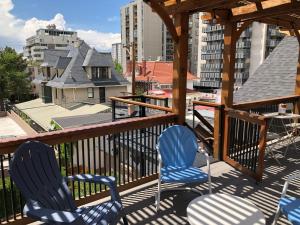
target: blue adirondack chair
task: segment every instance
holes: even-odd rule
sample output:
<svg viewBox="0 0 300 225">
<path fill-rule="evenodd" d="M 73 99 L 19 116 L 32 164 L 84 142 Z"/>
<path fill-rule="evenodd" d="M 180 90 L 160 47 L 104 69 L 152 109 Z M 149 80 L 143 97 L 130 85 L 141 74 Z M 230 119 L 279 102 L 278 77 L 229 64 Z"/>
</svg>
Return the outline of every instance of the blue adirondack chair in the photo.
<svg viewBox="0 0 300 225">
<path fill-rule="evenodd" d="M 197 139 L 193 132 L 185 126 L 176 125 L 170 127 L 163 131 L 159 138 L 157 146 L 158 155 L 159 163 L 159 168 L 158 191 L 156 195 L 156 208 L 158 212 L 160 205 L 160 198 L 161 192 L 165 191 L 174 190 L 184 190 L 188 189 L 197 193 L 202 194 L 202 193 L 195 189 L 191 189 L 187 187 L 183 188 L 178 188 L 166 189 L 162 190 L 161 185 L 163 183 L 182 183 L 186 184 L 197 183 L 201 183 L 208 182 L 209 186 L 209 193 L 211 193 L 210 163 L 209 155 L 202 149 L 198 147 Z M 200 168 L 193 167 L 193 163 L 195 159 L 198 150 L 199 150 L 206 155 L 208 169 L 208 173 L 203 172 Z"/>
<path fill-rule="evenodd" d="M 282 193 L 275 216 L 274 220 L 273 225 L 276 225 L 278 219 L 281 213 L 294 225 L 300 225 L 300 199 L 293 197 L 286 196 L 286 193 L 288 189 L 289 184 L 293 179 L 300 178 L 300 174 L 298 171 L 298 173 L 291 175 L 287 178 L 287 180 L 284 185 Z"/>
<path fill-rule="evenodd" d="M 44 222 L 48 224 L 70 224 L 74 225 L 99 224 L 116 224 L 123 215 L 124 224 L 128 224 L 126 217 L 123 213 L 123 206 L 119 195 L 117 191 L 114 177 L 110 177 L 88 174 L 71 176 L 65 179 L 61 176 L 55 156 L 54 150 L 49 146 L 40 142 L 34 141 L 23 143 L 16 151 L 10 165 L 10 176 L 20 190 L 22 194 L 26 199 L 26 204 L 24 208 L 24 213 L 30 218 Z M 79 208 L 76 207 L 66 182 L 68 178 L 71 181 L 83 181 L 106 185 L 110 188 L 111 200 L 99 205 Z"/>
</svg>

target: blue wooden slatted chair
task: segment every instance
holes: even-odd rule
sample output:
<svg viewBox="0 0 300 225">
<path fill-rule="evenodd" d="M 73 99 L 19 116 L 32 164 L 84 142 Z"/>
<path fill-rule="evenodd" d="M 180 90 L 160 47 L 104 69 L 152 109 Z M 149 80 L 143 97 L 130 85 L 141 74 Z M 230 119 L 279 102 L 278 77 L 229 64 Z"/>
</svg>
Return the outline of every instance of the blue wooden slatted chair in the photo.
<svg viewBox="0 0 300 225">
<path fill-rule="evenodd" d="M 300 178 L 300 173 L 295 173 L 297 174 L 290 175 L 284 185 L 282 193 L 275 216 L 274 220 L 273 225 L 276 225 L 279 217 L 281 213 L 286 216 L 287 219 L 294 225 L 300 225 L 300 199 L 293 197 L 286 196 L 286 193 L 288 189 L 289 184 L 293 179 Z"/>
<path fill-rule="evenodd" d="M 116 224 L 123 215 L 124 224 L 128 224 L 126 217 L 123 213 L 123 206 L 119 195 L 117 191 L 114 177 L 109 177 L 89 174 L 70 176 L 66 179 L 61 176 L 55 156 L 54 150 L 49 146 L 40 142 L 34 141 L 23 143 L 16 151 L 10 165 L 10 175 L 16 185 L 20 190 L 22 194 L 26 199 L 26 204 L 24 208 L 24 212 L 28 217 L 50 224 L 68 224 L 77 225 Z M 106 185 L 110 188 L 111 200 L 102 204 L 88 207 L 76 208 L 69 189 L 66 182 L 67 179 L 71 181 L 83 181 Z"/>
<path fill-rule="evenodd" d="M 195 189 L 184 188 L 168 189 L 162 190 L 161 183 L 182 183 L 186 184 L 195 183 L 201 183 L 208 182 L 209 186 L 209 193 L 211 193 L 211 188 L 210 167 L 209 156 L 203 149 L 199 149 L 197 139 L 192 131 L 186 127 L 177 125 L 167 128 L 160 136 L 158 142 L 157 148 L 159 156 L 159 168 L 158 191 L 156 195 L 156 208 L 158 212 L 160 205 L 160 198 L 161 192 L 169 190 L 184 190 L 188 189 L 195 192 L 203 194 Z M 203 172 L 200 168 L 197 168 L 192 166 L 196 156 L 198 150 L 205 154 L 207 159 L 208 173 Z"/>
</svg>

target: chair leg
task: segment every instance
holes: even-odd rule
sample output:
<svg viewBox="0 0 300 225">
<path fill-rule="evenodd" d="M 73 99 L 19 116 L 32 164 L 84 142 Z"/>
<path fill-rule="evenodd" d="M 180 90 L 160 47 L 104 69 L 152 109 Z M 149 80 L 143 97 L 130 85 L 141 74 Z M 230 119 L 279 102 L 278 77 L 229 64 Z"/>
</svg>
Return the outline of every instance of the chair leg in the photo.
<svg viewBox="0 0 300 225">
<path fill-rule="evenodd" d="M 128 225 L 128 221 L 126 216 L 125 216 L 122 218 L 123 220 L 124 225 Z"/>
<path fill-rule="evenodd" d="M 278 218 L 279 218 L 281 210 L 280 212 L 280 206 L 277 207 L 279 208 L 277 208 L 273 223 L 272 224 L 272 225 L 276 225 L 277 223 Z"/>
<path fill-rule="evenodd" d="M 159 176 L 158 183 L 158 191 L 155 197 L 156 197 L 156 207 L 157 213 L 160 209 L 160 202 L 161 188 L 161 181 Z"/>
</svg>

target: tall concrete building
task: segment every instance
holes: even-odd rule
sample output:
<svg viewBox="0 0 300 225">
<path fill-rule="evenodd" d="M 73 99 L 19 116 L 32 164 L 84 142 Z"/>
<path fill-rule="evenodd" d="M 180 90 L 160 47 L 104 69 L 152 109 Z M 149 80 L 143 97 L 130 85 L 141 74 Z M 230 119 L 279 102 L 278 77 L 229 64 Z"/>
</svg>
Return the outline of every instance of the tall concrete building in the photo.
<svg viewBox="0 0 300 225">
<path fill-rule="evenodd" d="M 26 45 L 24 48 L 24 57 L 25 57 L 30 60 L 37 61 L 43 61 L 44 57 L 43 52 L 42 50 L 46 49 L 57 50 L 64 50 L 68 49 L 68 46 L 74 44 L 74 43 L 77 39 L 78 41 L 77 32 L 71 31 L 58 30 L 54 24 L 50 24 L 52 25 L 48 25 L 46 29 L 40 29 L 36 31 L 36 35 L 33 36 L 26 39 Z"/>
<path fill-rule="evenodd" d="M 156 13 L 152 11 L 152 9 L 142 0 L 135 0 L 121 8 L 121 28 L 122 46 L 128 46 L 133 43 L 135 43 L 135 55 L 137 61 L 148 60 L 157 60 L 162 58 L 162 21 Z M 123 68 L 127 68 L 127 62 L 130 61 L 131 56 L 131 52 L 124 48 L 122 50 L 122 64 Z"/>
<path fill-rule="evenodd" d="M 198 69 L 198 55 L 199 35 L 199 13 L 197 13 L 192 15 L 191 15 L 189 19 L 189 50 L 188 48 L 189 53 L 188 58 L 188 62 L 189 70 L 192 74 L 197 75 Z"/>
<path fill-rule="evenodd" d="M 112 52 L 111 52 L 113 60 L 118 63 L 121 64 L 122 64 L 122 44 L 120 43 L 114 43 L 116 44 L 112 44 Z"/>
<path fill-rule="evenodd" d="M 128 46 L 135 41 L 136 45 L 136 51 L 135 53 L 137 61 L 147 60 L 151 61 L 156 60 L 169 61 L 173 61 L 174 53 L 174 44 L 171 36 L 163 22 L 155 12 L 142 0 L 136 0 L 121 8 L 121 13 L 122 45 Z M 190 16 L 189 27 L 190 38 L 189 41 L 189 61 L 188 65 L 190 73 L 197 74 L 198 52 L 199 19 L 199 13 Z M 123 68 L 127 68 L 127 63 L 130 59 L 130 52 L 123 47 L 122 54 L 122 64 Z"/>
<path fill-rule="evenodd" d="M 282 40 L 283 36 L 276 27 L 254 22 L 251 26 L 244 31 L 236 44 L 236 51 L 235 76 L 235 87 L 238 88 L 242 86 L 249 76 L 251 76 L 269 54 L 276 46 Z M 200 90 L 209 90 L 221 88 L 222 80 L 223 57 L 224 41 L 224 26 L 199 19 L 199 36 L 198 55 L 200 56 L 198 59 L 198 75 L 200 81 L 195 82 L 194 87 Z"/>
<path fill-rule="evenodd" d="M 197 74 L 198 66 L 198 54 L 199 32 L 199 13 L 198 13 L 191 15 L 189 19 L 189 33 L 188 54 L 188 71 L 195 75 Z M 165 25 L 163 25 L 163 46 L 162 50 L 163 60 L 168 61 L 173 61 L 174 57 L 174 44 L 172 38 L 170 34 L 167 30 Z"/>
</svg>

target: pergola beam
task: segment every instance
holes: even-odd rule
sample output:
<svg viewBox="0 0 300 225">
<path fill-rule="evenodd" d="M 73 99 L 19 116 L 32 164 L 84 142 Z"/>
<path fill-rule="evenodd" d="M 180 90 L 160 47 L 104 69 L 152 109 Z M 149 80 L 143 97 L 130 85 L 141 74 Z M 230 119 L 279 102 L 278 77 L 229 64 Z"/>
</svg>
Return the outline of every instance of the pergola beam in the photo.
<svg viewBox="0 0 300 225">
<path fill-rule="evenodd" d="M 215 1 L 209 0 L 200 0 L 202 1 L 196 0 L 187 0 L 189 1 L 185 1 L 175 4 L 169 5 L 165 5 L 166 10 L 168 14 L 172 14 L 185 13 L 189 13 L 195 11 L 204 11 L 209 10 L 220 7 L 229 8 L 234 7 L 232 6 L 236 4 L 241 0 L 213 0 Z"/>
<path fill-rule="evenodd" d="M 256 11 L 255 12 L 247 13 L 239 15 L 234 15 L 231 20 L 237 22 L 245 20 L 255 20 L 266 17 L 278 16 L 287 14 L 288 15 L 294 13 L 300 13 L 300 3 L 295 4 L 287 3 L 289 4 L 280 5 L 278 6 L 265 9 Z"/>
</svg>

